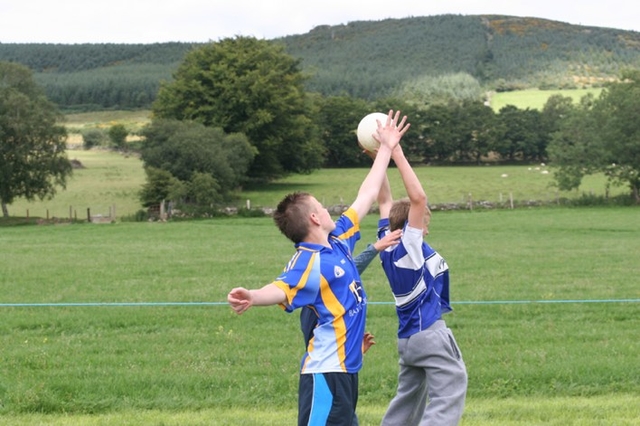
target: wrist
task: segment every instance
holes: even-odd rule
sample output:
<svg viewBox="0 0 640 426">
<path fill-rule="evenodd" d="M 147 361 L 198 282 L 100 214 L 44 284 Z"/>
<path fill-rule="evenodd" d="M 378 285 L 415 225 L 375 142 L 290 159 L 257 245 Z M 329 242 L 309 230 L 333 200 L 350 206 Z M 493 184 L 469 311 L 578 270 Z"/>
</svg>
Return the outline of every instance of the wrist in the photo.
<svg viewBox="0 0 640 426">
<path fill-rule="evenodd" d="M 399 144 L 392 150 L 391 154 L 392 158 L 394 158 L 395 160 L 396 157 L 403 156 L 403 152 L 402 148 L 400 144 Z"/>
</svg>

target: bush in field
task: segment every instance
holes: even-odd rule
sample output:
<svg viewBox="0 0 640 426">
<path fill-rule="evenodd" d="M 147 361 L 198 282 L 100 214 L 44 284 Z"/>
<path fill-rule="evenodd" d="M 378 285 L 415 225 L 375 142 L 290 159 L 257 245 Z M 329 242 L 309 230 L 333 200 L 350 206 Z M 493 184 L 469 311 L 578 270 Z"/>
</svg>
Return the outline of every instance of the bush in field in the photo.
<svg viewBox="0 0 640 426">
<path fill-rule="evenodd" d="M 126 148 L 126 140 L 128 132 L 125 126 L 121 124 L 115 124 L 109 128 L 108 132 L 108 136 L 112 145 L 117 149 L 121 149 Z"/>
<path fill-rule="evenodd" d="M 243 134 L 226 134 L 220 128 L 207 127 L 200 123 L 174 120 L 156 120 L 143 131 L 146 140 L 142 145 L 141 154 L 147 173 L 147 183 L 143 189 L 141 198 L 143 205 L 147 206 L 170 199 L 177 203 L 204 205 L 207 206 L 221 202 L 245 181 L 247 171 L 256 152 Z"/>
<path fill-rule="evenodd" d="M 94 147 L 106 145 L 107 137 L 103 129 L 93 128 L 92 129 L 84 130 L 82 133 L 83 145 L 84 149 L 88 150 Z"/>
</svg>

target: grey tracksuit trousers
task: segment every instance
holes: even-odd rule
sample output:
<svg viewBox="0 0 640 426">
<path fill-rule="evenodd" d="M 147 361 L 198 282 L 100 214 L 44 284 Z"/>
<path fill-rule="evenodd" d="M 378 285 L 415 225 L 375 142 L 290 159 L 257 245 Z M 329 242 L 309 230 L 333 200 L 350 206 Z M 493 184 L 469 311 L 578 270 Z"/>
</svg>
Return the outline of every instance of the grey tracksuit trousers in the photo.
<svg viewBox="0 0 640 426">
<path fill-rule="evenodd" d="M 438 320 L 427 329 L 413 335 L 408 338 L 398 339 L 399 364 L 400 369 L 396 396 L 392 400 L 382 420 L 382 426 L 408 426 L 413 425 L 428 426 L 454 426 L 459 424 L 463 412 L 467 386 L 467 371 L 458 346 L 450 329 L 446 327 L 444 320 Z"/>
</svg>

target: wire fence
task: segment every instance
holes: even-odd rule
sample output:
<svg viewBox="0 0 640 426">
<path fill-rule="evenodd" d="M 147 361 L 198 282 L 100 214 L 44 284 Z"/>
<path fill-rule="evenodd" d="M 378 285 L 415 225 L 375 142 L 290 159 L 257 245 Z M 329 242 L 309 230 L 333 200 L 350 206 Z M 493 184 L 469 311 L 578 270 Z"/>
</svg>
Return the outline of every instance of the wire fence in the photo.
<svg viewBox="0 0 640 426">
<path fill-rule="evenodd" d="M 228 302 L 60 302 L 56 303 L 0 303 L 0 308 L 14 307 L 153 307 L 176 306 L 227 306 Z M 630 299 L 565 299 L 521 300 L 500 300 L 478 301 L 464 301 L 452 302 L 452 305 L 492 305 L 531 304 L 560 304 L 601 303 L 640 303 L 640 299 L 628 298 Z M 369 302 L 370 305 L 394 305 L 394 301 L 382 301 L 380 302 Z"/>
</svg>

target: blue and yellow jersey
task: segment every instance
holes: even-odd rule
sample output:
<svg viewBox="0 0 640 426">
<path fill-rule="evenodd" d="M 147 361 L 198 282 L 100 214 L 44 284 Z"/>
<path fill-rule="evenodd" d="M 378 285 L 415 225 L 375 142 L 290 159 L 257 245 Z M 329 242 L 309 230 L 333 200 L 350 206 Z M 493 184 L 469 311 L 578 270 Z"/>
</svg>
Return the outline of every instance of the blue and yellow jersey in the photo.
<svg viewBox="0 0 640 426">
<path fill-rule="evenodd" d="M 399 323 L 398 338 L 406 338 L 429 327 L 444 314 L 452 310 L 449 300 L 449 269 L 445 260 L 431 247 L 424 241 L 422 229 L 412 228 L 405 224 L 400 243 L 387 249 L 380 253 L 381 263 L 389 282 L 395 301 Z M 389 231 L 389 219 L 379 219 L 378 239 L 384 237 Z"/>
<path fill-rule="evenodd" d="M 365 326 L 367 298 L 352 256 L 355 244 L 360 237 L 358 217 L 353 209 L 348 209 L 336 222 L 336 228 L 329 236 L 330 248 L 321 245 L 302 243 L 296 245 L 296 252 L 281 275 L 273 283 L 286 293 L 287 299 L 283 307 L 287 312 L 306 306 L 311 306 L 318 316 L 318 322 L 301 363 L 301 374 L 336 372 L 357 373 L 362 365 L 362 344 Z"/>
</svg>

